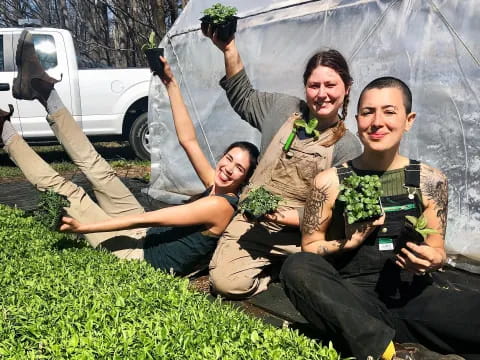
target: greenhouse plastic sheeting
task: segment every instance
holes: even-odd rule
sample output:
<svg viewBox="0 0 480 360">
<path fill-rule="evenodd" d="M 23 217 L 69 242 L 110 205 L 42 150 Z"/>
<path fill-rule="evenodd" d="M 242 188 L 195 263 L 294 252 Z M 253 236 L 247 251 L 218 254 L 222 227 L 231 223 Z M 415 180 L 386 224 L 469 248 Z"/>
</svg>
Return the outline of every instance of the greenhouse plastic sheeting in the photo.
<svg viewBox="0 0 480 360">
<path fill-rule="evenodd" d="M 458 253 L 475 260 L 480 260 L 479 234 L 480 230 L 480 180 L 476 175 L 480 170 L 480 136 L 479 115 L 480 73 L 480 43 L 477 39 L 480 32 L 480 9 L 476 0 L 345 1 L 295 1 L 240 0 L 222 2 L 239 8 L 239 18 L 236 41 L 250 79 L 256 88 L 273 92 L 281 92 L 303 97 L 302 75 L 307 59 L 318 49 L 329 47 L 338 49 L 348 59 L 354 79 L 347 123 L 348 127 L 355 133 L 354 113 L 359 92 L 371 79 L 388 74 L 401 78 L 411 86 L 414 96 L 413 107 L 417 114 L 416 123 L 403 142 L 402 150 L 405 155 L 425 162 L 444 171 L 449 180 L 449 204 L 447 246 L 449 253 Z M 224 74 L 223 54 L 199 31 L 201 11 L 217 1 L 195 0 L 190 2 L 161 43 L 178 79 L 196 128 L 201 145 L 213 165 L 227 145 L 236 140 L 249 140 L 259 144 L 259 133 L 238 117 L 231 108 L 218 82 Z M 152 179 L 148 194 L 163 201 L 178 203 L 188 195 L 201 191 L 202 186 L 177 141 L 165 89 L 157 77 L 153 77 L 150 92 L 149 115 L 152 152 Z"/>
</svg>

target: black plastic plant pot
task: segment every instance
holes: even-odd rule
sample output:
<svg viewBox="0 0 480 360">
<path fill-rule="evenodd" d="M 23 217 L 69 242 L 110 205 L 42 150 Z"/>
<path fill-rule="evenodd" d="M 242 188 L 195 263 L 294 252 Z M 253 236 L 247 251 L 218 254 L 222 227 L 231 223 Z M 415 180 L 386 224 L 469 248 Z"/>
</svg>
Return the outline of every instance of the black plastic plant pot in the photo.
<svg viewBox="0 0 480 360">
<path fill-rule="evenodd" d="M 400 234 L 395 241 L 395 245 L 394 252 L 396 253 L 400 253 L 402 248 L 405 248 L 407 242 L 412 242 L 418 245 L 422 244 L 424 242 L 424 238 L 420 233 L 416 231 L 412 223 L 405 219 L 404 225 Z"/>
<path fill-rule="evenodd" d="M 215 31 L 216 29 L 216 25 L 211 21 L 209 16 L 205 16 L 201 18 L 200 17 L 201 25 L 201 30 L 203 34 L 203 35 L 208 36 L 209 25 L 210 26 L 212 26 L 212 31 Z"/>
<path fill-rule="evenodd" d="M 216 33 L 217 31 L 217 38 L 225 42 L 229 40 L 233 35 L 236 31 L 237 23 L 237 17 L 232 17 L 229 21 L 223 24 L 219 24 L 218 23 Z"/>
<path fill-rule="evenodd" d="M 154 48 L 152 49 L 148 49 L 144 50 L 145 55 L 146 55 L 149 66 L 153 73 L 159 75 L 163 74 L 163 70 L 164 66 L 162 62 L 160 61 L 159 57 L 164 55 L 164 49 L 162 48 Z"/>
<path fill-rule="evenodd" d="M 247 219 L 252 222 L 257 222 L 263 219 L 264 215 L 254 215 L 248 212 L 246 212 L 244 213 Z"/>
<path fill-rule="evenodd" d="M 207 36 L 209 26 L 211 27 L 211 31 L 216 33 L 218 39 L 225 42 L 229 40 L 233 35 L 236 31 L 238 17 L 234 16 L 230 17 L 225 23 L 217 24 L 214 23 L 209 16 L 205 16 L 200 19 L 201 21 L 201 29 L 203 34 Z"/>
</svg>

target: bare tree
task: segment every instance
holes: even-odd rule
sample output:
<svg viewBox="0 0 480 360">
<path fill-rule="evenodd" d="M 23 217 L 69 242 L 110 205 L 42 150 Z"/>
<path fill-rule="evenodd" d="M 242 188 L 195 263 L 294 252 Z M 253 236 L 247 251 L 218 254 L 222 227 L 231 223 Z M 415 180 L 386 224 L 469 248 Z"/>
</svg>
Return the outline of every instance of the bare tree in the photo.
<svg viewBox="0 0 480 360">
<path fill-rule="evenodd" d="M 84 66 L 94 66 L 98 64 L 117 67 L 136 66 L 146 66 L 146 60 L 140 49 L 142 44 L 146 42 L 151 31 L 155 31 L 158 38 L 162 38 L 176 19 L 188 0 L 0 0 L 0 26 L 5 27 L 17 26 L 17 21 L 22 18 L 39 19 L 44 26 L 64 28 L 71 31 L 80 58 L 79 65 Z"/>
</svg>

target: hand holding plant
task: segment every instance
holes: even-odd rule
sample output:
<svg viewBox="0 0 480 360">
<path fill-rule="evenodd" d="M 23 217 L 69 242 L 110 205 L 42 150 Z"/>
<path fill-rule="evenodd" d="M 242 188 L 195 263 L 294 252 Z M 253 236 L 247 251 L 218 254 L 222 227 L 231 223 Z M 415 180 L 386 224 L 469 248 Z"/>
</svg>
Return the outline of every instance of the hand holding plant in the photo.
<svg viewBox="0 0 480 360">
<path fill-rule="evenodd" d="M 396 255 L 396 264 L 402 268 L 417 275 L 424 275 L 429 272 L 434 271 L 442 267 L 446 259 L 446 254 L 443 248 L 438 248 L 432 247 L 427 244 L 423 244 L 419 245 L 412 242 L 407 242 L 405 247 L 401 249 L 401 253 Z"/>
<path fill-rule="evenodd" d="M 203 11 L 204 16 L 201 19 L 201 30 L 204 35 L 212 39 L 215 44 L 221 49 L 225 47 L 227 42 L 231 41 L 236 30 L 237 20 L 236 14 L 238 10 L 234 7 L 226 6 L 216 2 L 212 7 L 208 8 Z"/>
<path fill-rule="evenodd" d="M 149 34 L 148 42 L 142 45 L 141 49 L 145 53 L 150 68 L 154 74 L 161 76 L 163 72 L 163 64 L 160 60 L 160 56 L 163 56 L 165 49 L 157 47 L 157 43 L 155 39 L 155 32 L 153 31 Z"/>
<path fill-rule="evenodd" d="M 40 193 L 37 208 L 33 213 L 35 219 L 41 223 L 46 227 L 53 231 L 58 231 L 60 225 L 62 216 L 65 212 L 64 208 L 70 206 L 70 203 L 65 196 L 58 194 L 50 190 Z"/>
<path fill-rule="evenodd" d="M 259 219 L 267 214 L 272 213 L 277 209 L 279 204 L 283 199 L 281 196 L 275 195 L 270 192 L 262 186 L 251 190 L 248 194 L 246 198 L 240 203 L 239 208 L 240 213 L 244 214 L 247 218 L 252 219 L 258 220 Z"/>
<path fill-rule="evenodd" d="M 172 83 L 175 79 L 172 71 L 170 66 L 168 62 L 164 56 L 160 56 L 160 60 L 163 64 L 163 71 L 159 76 L 162 82 L 165 86 L 167 86 Z"/>
<path fill-rule="evenodd" d="M 340 194 L 338 198 L 341 201 L 345 202 L 345 216 L 348 224 L 352 224 L 361 221 L 369 219 L 377 218 L 382 215 L 382 208 L 380 202 L 380 197 L 382 194 L 380 178 L 376 175 L 368 175 L 364 176 L 352 175 L 344 179 L 340 187 Z"/>
<path fill-rule="evenodd" d="M 300 223 L 299 210 L 297 209 L 293 209 L 289 210 L 275 211 L 271 213 L 268 213 L 263 217 L 267 220 L 275 223 L 292 227 L 299 227 Z"/>
<path fill-rule="evenodd" d="M 345 228 L 345 234 L 347 241 L 345 248 L 348 249 L 352 249 L 356 248 L 361 245 L 370 234 L 379 226 L 384 224 L 385 218 L 385 213 L 379 218 L 373 220 L 360 222 L 349 224 L 346 221 Z"/>
<path fill-rule="evenodd" d="M 60 227 L 60 231 L 64 232 L 68 232 L 81 233 L 82 231 L 81 227 L 81 223 L 73 218 L 64 216 L 61 220 L 62 220 L 62 223 Z"/>
</svg>

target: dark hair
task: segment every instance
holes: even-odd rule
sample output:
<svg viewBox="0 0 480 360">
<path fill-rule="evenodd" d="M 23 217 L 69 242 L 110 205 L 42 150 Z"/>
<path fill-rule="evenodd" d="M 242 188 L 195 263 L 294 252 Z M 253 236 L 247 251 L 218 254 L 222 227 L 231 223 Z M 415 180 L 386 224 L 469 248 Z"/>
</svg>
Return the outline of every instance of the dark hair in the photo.
<svg viewBox="0 0 480 360">
<path fill-rule="evenodd" d="M 245 179 L 245 183 L 247 183 L 254 171 L 258 163 L 259 151 L 257 147 L 253 144 L 249 142 L 243 141 L 238 141 L 230 144 L 224 152 L 222 156 L 226 155 L 230 150 L 237 147 L 248 152 L 249 154 L 249 167 Z M 197 200 L 201 198 L 213 188 L 210 187 L 198 194 L 193 195 L 187 200 L 183 203 L 190 203 Z M 240 189 L 244 186 L 241 186 L 240 188 Z"/>
<path fill-rule="evenodd" d="M 403 100 L 404 106 L 407 114 L 411 113 L 412 105 L 412 94 L 410 89 L 406 83 L 399 79 L 394 77 L 387 76 L 378 78 L 372 81 L 364 88 L 360 94 L 359 99 L 357 105 L 357 112 L 358 112 L 362 98 L 365 92 L 371 89 L 396 88 L 402 90 Z"/>
<path fill-rule="evenodd" d="M 233 143 L 229 145 L 223 154 L 223 155 L 227 154 L 230 150 L 237 147 L 248 152 L 249 154 L 249 167 L 246 176 L 245 181 L 248 181 L 251 176 L 253 173 L 258 163 L 259 151 L 257 147 L 253 144 L 249 142 L 243 141 L 239 141 Z"/>
<path fill-rule="evenodd" d="M 350 74 L 347 62 L 341 53 L 333 49 L 328 49 L 316 53 L 308 60 L 303 76 L 304 86 L 306 86 L 308 79 L 314 70 L 319 66 L 324 66 L 333 69 L 341 78 L 346 89 L 353 84 L 353 79 Z M 344 121 L 346 119 L 349 100 L 349 93 L 344 98 L 342 109 L 341 120 L 337 124 L 333 130 L 333 138 L 321 144 L 325 146 L 330 146 L 336 143 L 345 134 L 346 130 L 343 119 Z"/>
</svg>

